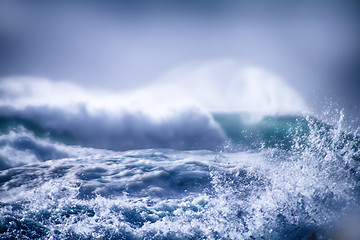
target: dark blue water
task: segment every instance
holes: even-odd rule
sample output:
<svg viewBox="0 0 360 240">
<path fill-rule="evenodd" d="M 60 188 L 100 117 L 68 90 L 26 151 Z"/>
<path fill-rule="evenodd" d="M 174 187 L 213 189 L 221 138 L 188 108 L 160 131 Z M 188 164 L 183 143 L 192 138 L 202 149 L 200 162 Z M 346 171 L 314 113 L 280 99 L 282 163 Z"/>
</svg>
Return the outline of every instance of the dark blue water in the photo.
<svg viewBox="0 0 360 240">
<path fill-rule="evenodd" d="M 0 117 L 0 232 L 0 239 L 241 239 L 352 239 L 350 234 L 357 235 L 358 212 L 360 200 L 359 135 L 342 127 L 342 117 L 336 124 L 327 124 L 311 116 L 297 115 L 266 116 L 249 123 L 247 114 L 202 114 L 193 110 L 180 113 L 158 124 L 142 115 L 124 115 L 116 121 L 105 116 L 102 120 L 83 115 L 66 115 L 61 108 L 47 108 L 19 109 L 2 107 Z"/>
</svg>

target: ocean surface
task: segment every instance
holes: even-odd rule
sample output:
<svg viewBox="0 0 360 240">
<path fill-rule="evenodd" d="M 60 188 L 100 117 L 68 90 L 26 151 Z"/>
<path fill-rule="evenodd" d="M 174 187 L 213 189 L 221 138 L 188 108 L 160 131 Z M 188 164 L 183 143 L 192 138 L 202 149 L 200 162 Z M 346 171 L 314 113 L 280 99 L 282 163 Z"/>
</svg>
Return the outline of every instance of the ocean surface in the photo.
<svg viewBox="0 0 360 240">
<path fill-rule="evenodd" d="M 156 118 L 141 111 L 123 111 L 117 115 L 107 110 L 91 111 L 86 104 L 77 104 L 75 109 L 39 101 L 16 105 L 18 97 L 9 94 L 0 107 L 0 239 L 346 239 L 359 239 L 360 187 L 360 135 L 356 132 L 343 127 L 343 114 L 339 112 L 326 121 L 307 114 L 268 114 L 261 116 L 238 112 L 216 113 L 193 107 L 184 108 Z"/>
</svg>

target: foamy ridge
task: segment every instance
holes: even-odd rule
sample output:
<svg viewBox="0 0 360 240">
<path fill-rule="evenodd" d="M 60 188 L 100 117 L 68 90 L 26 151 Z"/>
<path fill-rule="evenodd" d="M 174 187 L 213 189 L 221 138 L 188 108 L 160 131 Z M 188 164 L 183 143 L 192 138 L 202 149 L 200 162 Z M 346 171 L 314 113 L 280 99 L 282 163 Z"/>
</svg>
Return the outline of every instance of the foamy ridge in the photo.
<svg viewBox="0 0 360 240">
<path fill-rule="evenodd" d="M 180 149 L 200 148 L 213 149 L 226 138 L 219 127 L 211 117 L 211 112 L 251 112 L 252 120 L 259 119 L 265 115 L 300 113 L 305 107 L 301 98 L 279 78 L 263 69 L 251 67 L 242 67 L 232 62 L 209 62 L 189 69 L 181 68 L 167 74 L 151 85 L 129 91 L 110 91 L 86 89 L 68 82 L 51 81 L 47 79 L 22 77 L 2 79 L 0 87 L 0 99 L 1 117 L 15 117 L 36 123 L 42 128 L 71 135 L 80 140 L 79 144 L 90 147 L 105 148 L 120 150 L 132 148 L 166 147 Z"/>
</svg>

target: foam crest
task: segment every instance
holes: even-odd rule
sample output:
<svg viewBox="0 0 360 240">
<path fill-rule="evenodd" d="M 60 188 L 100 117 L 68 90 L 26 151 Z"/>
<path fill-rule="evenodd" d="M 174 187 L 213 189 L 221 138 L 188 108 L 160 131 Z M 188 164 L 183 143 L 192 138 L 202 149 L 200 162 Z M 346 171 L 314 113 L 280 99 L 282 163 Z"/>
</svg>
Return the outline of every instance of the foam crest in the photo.
<svg viewBox="0 0 360 240">
<path fill-rule="evenodd" d="M 28 123 L 42 130 L 47 131 L 59 136 L 71 138 L 73 144 L 91 147 L 120 150 L 147 148 L 200 149 L 216 149 L 225 139 L 221 130 L 209 114 L 196 104 L 189 104 L 185 101 L 179 102 L 176 97 L 172 99 L 166 94 L 155 97 L 146 91 L 140 90 L 131 94 L 127 93 L 122 95 L 92 91 L 87 92 L 80 88 L 64 82 L 56 83 L 45 80 L 23 79 L 19 80 L 9 79 L 2 86 L 1 91 L 6 93 L 1 100 L 1 118 L 10 119 L 11 124 L 17 121 L 21 124 Z"/>
<path fill-rule="evenodd" d="M 224 112 L 248 112 L 248 122 L 260 121 L 266 114 L 300 113 L 304 109 L 305 105 L 297 93 L 276 76 L 262 69 L 253 67 L 244 67 L 233 61 L 217 61 L 175 70 L 151 85 L 128 91 L 109 91 L 90 89 L 86 89 L 68 82 L 52 81 L 46 79 L 18 77 L 3 79 L 0 86 L 0 119 L 9 126 L 17 123 L 20 127 L 24 124 L 30 125 L 38 130 L 57 137 L 59 141 L 86 147 L 102 148 L 114 150 L 124 150 L 146 148 L 167 148 L 184 150 L 195 149 L 203 149 L 218 150 L 228 139 L 219 121 L 215 121 L 211 113 L 215 111 Z"/>
</svg>

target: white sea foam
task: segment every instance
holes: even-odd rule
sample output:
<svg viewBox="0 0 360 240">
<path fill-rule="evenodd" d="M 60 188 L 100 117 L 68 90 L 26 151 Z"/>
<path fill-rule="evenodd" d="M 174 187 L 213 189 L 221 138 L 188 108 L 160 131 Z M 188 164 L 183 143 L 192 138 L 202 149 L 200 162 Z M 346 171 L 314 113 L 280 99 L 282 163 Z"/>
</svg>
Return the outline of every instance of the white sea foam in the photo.
<svg viewBox="0 0 360 240">
<path fill-rule="evenodd" d="M 266 114 L 278 114 L 299 113 L 305 108 L 305 104 L 296 92 L 274 75 L 260 68 L 244 67 L 233 62 L 224 62 L 208 63 L 189 68 L 181 68 L 167 74 L 151 85 L 128 91 L 110 91 L 86 89 L 68 82 L 51 81 L 47 79 L 19 77 L 3 79 L 0 86 L 0 117 L 7 118 L 15 118 L 35 124 L 41 129 L 68 136 L 75 139 L 74 143 L 88 147 L 104 148 L 120 150 L 144 148 L 203 149 L 216 149 L 227 140 L 220 126 L 215 122 L 210 113 L 215 112 L 250 112 L 249 122 L 260 119 Z"/>
</svg>

